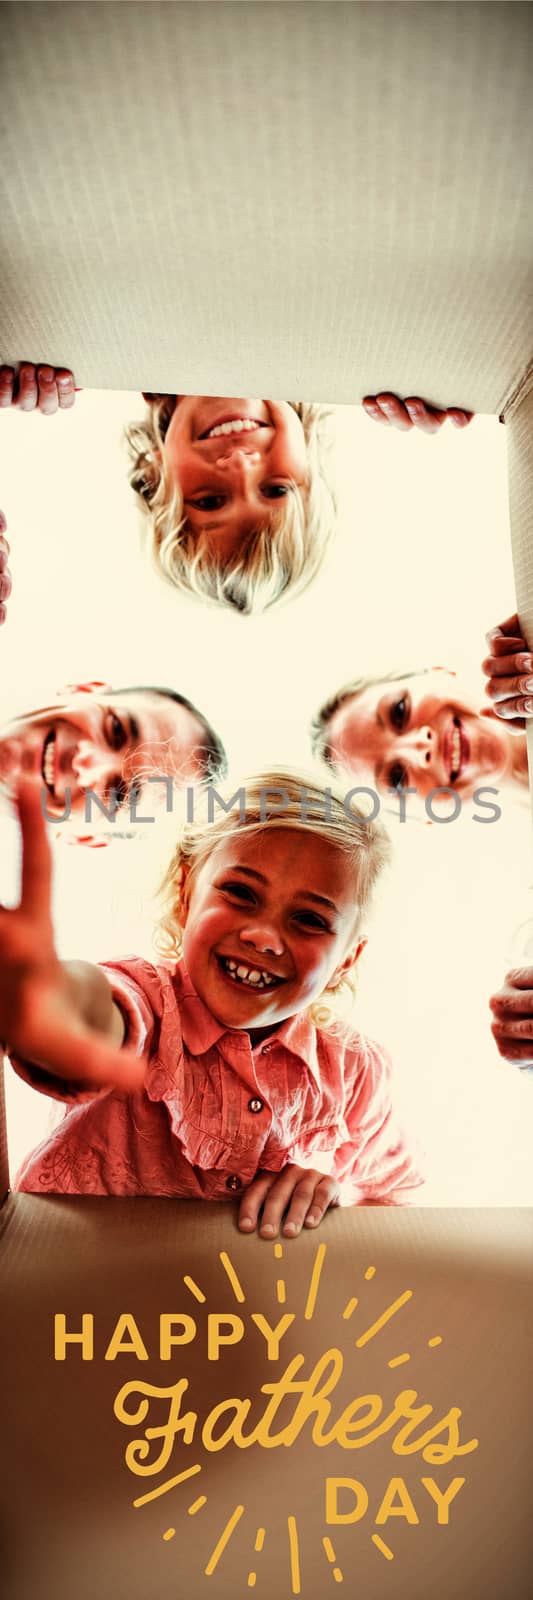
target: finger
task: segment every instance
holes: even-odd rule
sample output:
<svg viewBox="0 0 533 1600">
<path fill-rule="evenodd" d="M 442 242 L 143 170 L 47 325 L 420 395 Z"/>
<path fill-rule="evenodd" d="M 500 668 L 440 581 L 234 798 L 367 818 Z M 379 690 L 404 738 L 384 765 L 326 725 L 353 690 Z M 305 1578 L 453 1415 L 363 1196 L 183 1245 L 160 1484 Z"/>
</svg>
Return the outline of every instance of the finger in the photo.
<svg viewBox="0 0 533 1600">
<path fill-rule="evenodd" d="M 1 509 L 0 512 L 0 534 L 5 533 L 7 526 L 7 521 L 5 515 Z"/>
<path fill-rule="evenodd" d="M 524 676 L 520 671 L 516 674 L 497 673 L 488 677 L 485 690 L 491 699 L 498 702 L 533 692 L 533 670 L 526 667 Z M 519 656 L 511 659 L 520 661 L 521 659 L 526 661 L 530 658 Z"/>
<path fill-rule="evenodd" d="M 17 801 L 22 837 L 22 864 L 21 907 L 31 918 L 50 920 L 50 911 L 52 866 L 51 853 L 41 808 L 41 785 L 34 780 L 26 779 L 20 782 L 17 791 Z"/>
<path fill-rule="evenodd" d="M 508 1015 L 512 1016 L 533 1017 L 533 989 L 525 989 L 505 988 L 489 998 L 490 1009 L 496 1014 L 496 1020 L 501 1020 Z"/>
<path fill-rule="evenodd" d="M 528 1040 L 533 1041 L 533 1015 L 514 1017 L 506 1015 L 504 1019 L 495 1018 L 491 1025 L 492 1032 L 495 1038 L 500 1041 Z"/>
<path fill-rule="evenodd" d="M 397 396 L 383 391 L 376 397 L 378 405 L 388 422 L 400 431 L 408 431 L 412 430 L 413 422 L 405 405 Z"/>
<path fill-rule="evenodd" d="M 448 408 L 447 415 L 454 426 L 460 429 L 467 427 L 472 420 L 474 413 L 457 408 Z"/>
<path fill-rule="evenodd" d="M 446 418 L 447 412 L 436 407 L 430 407 L 422 400 L 417 397 L 411 397 L 405 400 L 405 406 L 410 417 L 415 426 L 427 434 L 433 434 L 439 431 Z"/>
<path fill-rule="evenodd" d="M 0 603 L 8 600 L 12 590 L 12 582 L 10 573 L 8 569 L 2 571 L 0 567 Z"/>
<path fill-rule="evenodd" d="M 529 651 L 519 651 L 506 654 L 491 655 L 482 662 L 482 670 L 488 679 L 503 677 L 510 677 L 533 673 L 533 657 Z"/>
<path fill-rule="evenodd" d="M 493 633 L 486 636 L 490 652 L 489 660 L 504 658 L 525 652 L 528 653 L 528 647 L 525 638 L 519 634 L 512 636 L 498 635 Z"/>
<path fill-rule="evenodd" d="M 0 368 L 0 406 L 7 407 L 11 405 L 13 401 L 15 375 L 14 368 L 3 365 Z"/>
<path fill-rule="evenodd" d="M 529 965 L 525 965 L 518 968 L 511 969 L 505 976 L 504 983 L 505 988 L 513 988 L 521 990 L 533 990 L 533 966 Z"/>
<path fill-rule="evenodd" d="M 76 392 L 73 373 L 68 369 L 56 369 L 56 382 L 60 409 L 69 409 L 74 405 Z"/>
<path fill-rule="evenodd" d="M 50 366 L 38 366 L 37 371 L 38 395 L 38 406 L 42 414 L 47 415 L 54 414 L 58 408 L 58 395 L 56 385 L 54 368 Z"/>
<path fill-rule="evenodd" d="M 305 1202 L 304 1214 L 306 1213 L 313 1196 L 317 1175 L 310 1172 L 306 1174 L 301 1169 L 290 1166 L 278 1175 L 265 1200 L 259 1230 L 261 1237 L 277 1237 L 284 1214 L 292 1200 L 295 1189 L 299 1187 L 302 1198 Z"/>
<path fill-rule="evenodd" d="M 16 402 L 21 410 L 32 410 L 36 408 L 38 401 L 38 389 L 35 366 L 29 363 L 21 363 L 18 375 Z"/>
<path fill-rule="evenodd" d="M 490 648 L 492 644 L 499 645 L 503 639 L 507 641 L 505 648 L 509 649 L 509 641 L 512 641 L 512 647 L 513 649 L 516 641 L 522 641 L 523 637 L 518 615 L 515 613 L 487 633 L 486 638 Z"/>
<path fill-rule="evenodd" d="M 264 1173 L 255 1179 L 248 1187 L 242 1199 L 238 1215 L 238 1227 L 244 1231 L 253 1231 L 257 1225 L 260 1211 L 268 1191 L 275 1179 L 276 1174 Z"/>
<path fill-rule="evenodd" d="M 312 1180 L 311 1186 L 305 1179 L 300 1183 L 294 1192 L 282 1230 L 284 1235 L 293 1236 L 299 1233 L 303 1225 L 313 1227 L 319 1224 L 337 1192 L 337 1187 L 331 1179 L 325 1177 L 317 1183 L 316 1174 L 311 1174 Z"/>
<path fill-rule="evenodd" d="M 533 715 L 533 697 L 520 695 L 516 695 L 512 699 L 494 700 L 494 711 L 497 716 L 503 720 L 509 721 L 519 717 L 527 718 Z"/>
<path fill-rule="evenodd" d="M 389 425 L 389 419 L 380 408 L 375 397 L 366 396 L 362 402 L 362 406 L 368 416 L 373 420 L 384 425 Z"/>
<path fill-rule="evenodd" d="M 512 1064 L 516 1064 L 523 1067 L 533 1066 L 533 1047 L 531 1042 L 496 1038 L 496 1042 L 499 1053 L 503 1059 Z"/>
<path fill-rule="evenodd" d="M 0 571 L 5 570 L 9 556 L 10 551 L 10 547 L 7 540 L 0 534 Z"/>
<path fill-rule="evenodd" d="M 7 618 L 7 609 L 5 605 L 0 602 L 0 626 L 4 624 Z"/>
</svg>

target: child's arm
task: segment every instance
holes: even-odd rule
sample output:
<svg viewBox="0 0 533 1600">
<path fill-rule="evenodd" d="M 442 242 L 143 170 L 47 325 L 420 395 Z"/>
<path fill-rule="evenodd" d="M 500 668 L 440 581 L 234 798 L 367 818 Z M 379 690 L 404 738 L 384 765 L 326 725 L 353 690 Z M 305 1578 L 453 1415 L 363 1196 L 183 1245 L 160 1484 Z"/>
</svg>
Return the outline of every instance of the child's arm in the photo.
<svg viewBox="0 0 533 1600">
<path fill-rule="evenodd" d="M 363 409 L 371 419 L 382 424 L 392 426 L 402 431 L 409 431 L 414 427 L 428 434 L 437 433 L 448 417 L 455 427 L 462 429 L 466 427 L 472 419 L 472 413 L 461 408 L 453 407 L 444 409 L 431 405 L 417 397 L 408 398 L 402 401 L 398 396 L 388 392 L 382 392 L 376 396 L 366 396 L 362 402 Z"/>
<path fill-rule="evenodd" d="M 339 1184 L 335 1179 L 316 1170 L 289 1164 L 278 1173 L 260 1172 L 246 1190 L 239 1209 L 238 1224 L 241 1231 L 251 1232 L 257 1227 L 262 1238 L 275 1238 L 278 1234 L 284 1213 L 287 1212 L 282 1228 L 283 1236 L 296 1237 L 304 1226 L 311 1228 L 319 1225 L 329 1207 L 339 1204 Z M 260 1221 L 258 1216 L 263 1206 L 263 1214 Z"/>
<path fill-rule="evenodd" d="M 0 366 L 0 407 L 16 406 L 22 411 L 32 411 L 38 408 L 43 415 L 54 414 L 58 409 L 69 409 L 74 405 L 76 391 L 72 372 L 68 369 L 56 368 L 46 365 L 39 365 L 23 362 L 18 367 Z"/>
<path fill-rule="evenodd" d="M 503 1059 L 524 1069 L 533 1067 L 533 967 L 523 967 L 507 973 L 502 989 L 490 999 L 489 1004 L 493 1014 L 492 1031 L 499 1052 Z"/>
<path fill-rule="evenodd" d="M 521 632 L 518 616 L 514 614 L 486 635 L 489 654 L 482 664 L 482 670 L 488 680 L 485 686 L 486 692 L 492 701 L 494 714 L 508 723 L 510 732 L 526 728 L 526 718 L 533 715 L 533 657 Z"/>
<path fill-rule="evenodd" d="M 144 1077 L 145 1063 L 130 1052 L 119 1049 L 124 1032 L 120 1010 L 115 1005 L 107 978 L 99 968 L 85 963 L 60 963 L 55 950 L 50 908 L 51 888 L 51 858 L 40 802 L 40 785 L 26 780 L 19 787 L 18 804 L 23 846 L 21 905 L 12 910 L 0 909 L 0 1038 L 9 1041 L 7 1052 L 68 1081 L 80 1081 L 96 1090 L 113 1085 L 125 1090 L 140 1088 Z"/>
<path fill-rule="evenodd" d="M 7 562 L 10 548 L 7 540 L 4 535 L 7 525 L 4 514 L 0 510 L 0 625 L 6 621 L 6 604 L 11 592 L 11 576 L 7 566 Z"/>
</svg>

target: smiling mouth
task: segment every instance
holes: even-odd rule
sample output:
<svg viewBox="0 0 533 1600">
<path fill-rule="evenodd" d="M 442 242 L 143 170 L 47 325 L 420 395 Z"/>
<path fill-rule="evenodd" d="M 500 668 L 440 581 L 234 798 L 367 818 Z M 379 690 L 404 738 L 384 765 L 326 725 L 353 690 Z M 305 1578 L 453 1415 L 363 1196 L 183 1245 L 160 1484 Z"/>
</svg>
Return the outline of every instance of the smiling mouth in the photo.
<svg viewBox="0 0 533 1600">
<path fill-rule="evenodd" d="M 57 799 L 55 788 L 56 762 L 56 732 L 53 728 L 47 735 L 44 742 L 41 761 L 41 768 L 42 778 L 50 796 L 55 800 Z"/>
<path fill-rule="evenodd" d="M 225 976 L 231 981 L 237 985 L 250 988 L 256 992 L 260 991 L 273 990 L 285 981 L 264 969 L 254 967 L 250 968 L 232 958 L 218 956 L 217 960 Z"/>
<path fill-rule="evenodd" d="M 234 416 L 229 418 L 224 418 L 198 436 L 202 440 L 207 440 L 218 437 L 224 437 L 244 433 L 255 432 L 269 425 L 256 419 Z"/>
<path fill-rule="evenodd" d="M 463 774 L 470 752 L 469 742 L 465 734 L 459 717 L 454 714 L 452 727 L 447 742 L 447 752 L 450 769 L 450 783 L 456 783 Z"/>
</svg>

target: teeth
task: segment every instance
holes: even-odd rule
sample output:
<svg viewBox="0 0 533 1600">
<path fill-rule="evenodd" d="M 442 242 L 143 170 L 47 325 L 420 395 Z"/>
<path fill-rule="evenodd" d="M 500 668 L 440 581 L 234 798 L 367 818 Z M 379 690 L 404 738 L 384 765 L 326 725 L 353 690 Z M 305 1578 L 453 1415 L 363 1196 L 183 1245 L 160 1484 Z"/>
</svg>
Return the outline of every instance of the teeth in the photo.
<svg viewBox="0 0 533 1600">
<path fill-rule="evenodd" d="M 214 427 L 207 433 L 206 437 L 210 438 L 227 435 L 244 431 L 252 431 L 259 428 L 262 424 L 250 419 L 234 419 L 234 420 L 223 423 Z"/>
<path fill-rule="evenodd" d="M 457 776 L 461 763 L 461 736 L 459 728 L 454 728 L 451 745 L 452 776 Z"/>
<path fill-rule="evenodd" d="M 271 985 L 275 980 L 272 974 L 260 969 L 250 969 L 230 958 L 222 958 L 226 970 L 233 980 L 254 987 L 266 987 Z"/>
<path fill-rule="evenodd" d="M 43 757 L 42 766 L 42 771 L 44 780 L 48 787 L 53 790 L 54 786 L 55 768 L 55 734 L 48 738 Z"/>
</svg>

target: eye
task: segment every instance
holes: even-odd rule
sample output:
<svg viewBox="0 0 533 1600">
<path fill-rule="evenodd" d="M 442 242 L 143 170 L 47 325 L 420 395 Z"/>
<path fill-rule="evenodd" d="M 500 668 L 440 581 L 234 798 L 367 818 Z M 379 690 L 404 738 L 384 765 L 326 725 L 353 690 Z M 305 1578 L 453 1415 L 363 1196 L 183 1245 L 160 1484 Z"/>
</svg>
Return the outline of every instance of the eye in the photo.
<svg viewBox="0 0 533 1600">
<path fill-rule="evenodd" d="M 110 748 L 114 751 L 122 749 L 127 742 L 127 734 L 126 729 L 122 721 L 114 712 L 110 711 L 106 715 L 104 723 L 104 732 L 106 740 Z"/>
<path fill-rule="evenodd" d="M 255 903 L 255 896 L 251 888 L 239 881 L 232 881 L 224 883 L 220 886 L 224 893 L 228 893 L 234 896 L 239 900 L 249 903 Z"/>
<path fill-rule="evenodd" d="M 295 914 L 294 920 L 312 931 L 319 931 L 330 932 L 331 930 L 326 920 L 316 913 L 312 911 L 304 910 Z"/>
<path fill-rule="evenodd" d="M 264 498 L 272 500 L 280 499 L 289 495 L 292 491 L 293 487 L 290 483 L 280 482 L 268 482 L 261 485 L 261 492 Z"/>
<path fill-rule="evenodd" d="M 210 493 L 206 493 L 188 502 L 196 509 L 206 512 L 211 512 L 219 510 L 226 504 L 226 497 L 222 494 Z"/>
<path fill-rule="evenodd" d="M 395 790 L 399 791 L 408 786 L 408 774 L 407 769 L 402 762 L 396 761 L 391 764 L 388 774 L 388 787 Z"/>
<path fill-rule="evenodd" d="M 403 731 L 408 723 L 410 715 L 411 704 L 409 695 L 405 694 L 390 707 L 389 716 L 391 724 L 397 731 Z"/>
</svg>

